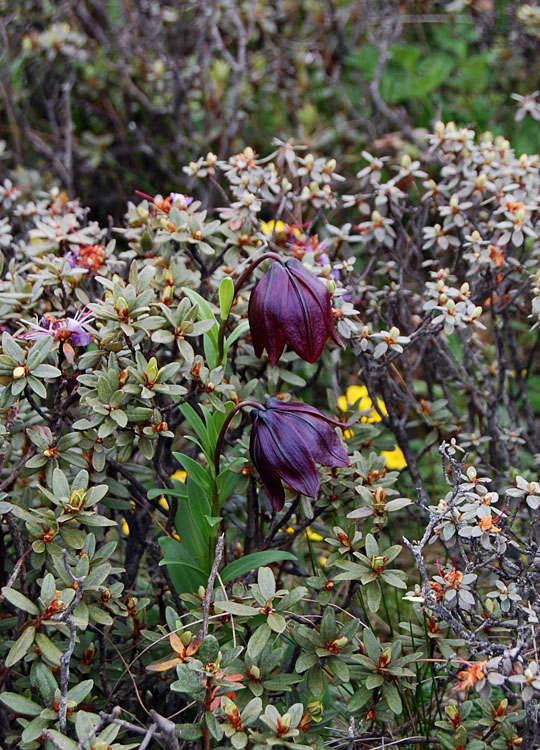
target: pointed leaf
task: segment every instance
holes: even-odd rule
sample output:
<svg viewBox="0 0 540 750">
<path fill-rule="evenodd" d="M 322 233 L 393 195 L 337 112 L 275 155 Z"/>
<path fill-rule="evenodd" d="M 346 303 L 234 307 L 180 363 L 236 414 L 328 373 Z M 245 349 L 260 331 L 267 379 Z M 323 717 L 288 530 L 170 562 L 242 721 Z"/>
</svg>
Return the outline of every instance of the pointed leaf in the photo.
<svg viewBox="0 0 540 750">
<path fill-rule="evenodd" d="M 250 571 L 262 565 L 266 565 L 283 560 L 288 560 L 297 561 L 297 557 L 290 552 L 278 550 L 268 550 L 264 551 L 252 553 L 230 563 L 222 570 L 221 577 L 224 583 L 232 581 Z"/>
</svg>

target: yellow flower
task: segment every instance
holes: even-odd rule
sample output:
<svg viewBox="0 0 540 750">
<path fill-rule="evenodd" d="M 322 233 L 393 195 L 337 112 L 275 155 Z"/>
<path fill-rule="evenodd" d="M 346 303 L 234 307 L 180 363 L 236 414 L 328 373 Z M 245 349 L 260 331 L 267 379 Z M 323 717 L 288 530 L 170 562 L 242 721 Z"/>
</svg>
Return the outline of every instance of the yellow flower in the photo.
<svg viewBox="0 0 540 750">
<path fill-rule="evenodd" d="M 274 235 L 277 241 L 284 239 L 287 234 L 292 232 L 292 233 L 297 239 L 301 237 L 302 233 L 298 227 L 293 225 L 289 225 L 280 220 L 277 221 L 271 220 L 267 222 L 261 221 L 260 226 L 263 234 L 270 236 Z"/>
<path fill-rule="evenodd" d="M 275 233 L 276 236 L 280 234 L 285 234 L 288 228 L 287 224 L 280 220 L 276 222 L 275 220 L 271 220 L 268 222 L 261 221 L 260 224 L 262 232 L 266 235 L 270 236 Z"/>
<path fill-rule="evenodd" d="M 179 469 L 174 472 L 171 476 L 172 479 L 175 479 L 181 482 L 185 482 L 187 477 L 186 471 Z M 159 505 L 166 510 L 169 510 L 169 505 L 165 497 L 162 495 L 159 500 Z"/>
<path fill-rule="evenodd" d="M 313 531 L 312 531 L 310 527 L 307 527 L 303 535 L 311 541 L 322 541 L 324 537 Z M 286 528 L 286 533 L 293 534 L 295 533 L 295 529 L 290 526 Z"/>
<path fill-rule="evenodd" d="M 381 417 L 374 407 L 366 386 L 351 385 L 347 389 L 346 394 L 339 397 L 337 402 L 340 409 L 346 411 L 348 407 L 356 403 L 359 411 L 367 413 L 362 416 L 360 421 L 366 423 L 376 423 L 381 421 Z M 377 398 L 377 407 L 383 415 L 387 415 L 386 407 L 382 399 Z M 348 429 L 344 431 L 344 437 L 349 438 L 353 435 L 352 431 Z"/>
<path fill-rule="evenodd" d="M 176 470 L 171 476 L 171 478 L 185 483 L 187 477 L 187 473 L 183 470 Z M 129 526 L 125 517 L 122 516 L 120 520 L 120 526 L 123 534 L 127 537 L 130 533 Z M 169 510 L 169 505 L 165 497 L 161 496 L 159 500 L 159 505 L 165 509 L 165 510 Z M 171 535 L 174 539 L 180 540 L 179 536 L 176 532 L 172 532 Z M 135 503 L 131 500 L 131 505 L 135 508 Z"/>
<path fill-rule="evenodd" d="M 318 560 L 319 564 L 323 567 L 325 567 L 327 562 L 327 557 L 319 557 Z"/>
<path fill-rule="evenodd" d="M 346 395 L 343 395 L 338 398 L 338 405 L 341 410 L 346 411 L 348 406 L 357 403 L 357 407 L 360 412 L 369 412 L 361 418 L 361 422 L 375 423 L 381 421 L 381 417 L 375 409 L 372 401 L 370 397 L 366 386 L 351 385 L 347 388 Z M 387 412 L 386 407 L 382 399 L 377 398 L 377 406 L 381 413 L 386 416 Z"/>
<path fill-rule="evenodd" d="M 172 479 L 175 479 L 179 481 L 184 483 L 186 481 L 187 477 L 187 472 L 184 470 L 179 469 L 174 472 L 171 476 Z"/>
<path fill-rule="evenodd" d="M 163 509 L 167 510 L 169 509 L 169 505 L 165 497 L 162 495 L 159 500 L 159 504 Z"/>
<path fill-rule="evenodd" d="M 396 445 L 393 450 L 389 451 L 382 451 L 381 455 L 385 457 L 386 461 L 386 467 L 391 470 L 400 470 L 404 469 L 407 465 L 404 455 L 401 449 Z"/>
</svg>

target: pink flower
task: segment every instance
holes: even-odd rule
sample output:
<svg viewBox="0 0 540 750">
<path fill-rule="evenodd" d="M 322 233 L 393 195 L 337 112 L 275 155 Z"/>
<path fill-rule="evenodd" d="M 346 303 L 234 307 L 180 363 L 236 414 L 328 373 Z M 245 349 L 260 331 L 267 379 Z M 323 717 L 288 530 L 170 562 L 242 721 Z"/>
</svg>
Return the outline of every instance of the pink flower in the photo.
<svg viewBox="0 0 540 750">
<path fill-rule="evenodd" d="M 74 363 L 74 351 L 72 345 L 79 346 L 87 346 L 91 340 L 91 335 L 84 329 L 83 325 L 93 319 L 91 311 L 78 310 L 74 317 L 56 318 L 49 314 L 45 314 L 39 322 L 20 320 L 32 330 L 19 335 L 28 340 L 36 341 L 50 335 L 55 341 L 63 342 L 63 351 L 69 363 Z"/>
</svg>

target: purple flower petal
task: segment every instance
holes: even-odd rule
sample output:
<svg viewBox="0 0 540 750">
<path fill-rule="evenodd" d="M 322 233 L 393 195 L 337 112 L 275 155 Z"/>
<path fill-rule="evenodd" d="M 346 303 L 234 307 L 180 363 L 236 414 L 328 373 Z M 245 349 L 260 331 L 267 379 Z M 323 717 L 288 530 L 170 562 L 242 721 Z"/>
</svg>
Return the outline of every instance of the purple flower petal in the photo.
<svg viewBox="0 0 540 750">
<path fill-rule="evenodd" d="M 311 363 L 315 362 L 322 353 L 327 337 L 325 314 L 317 297 L 296 278 L 291 273 L 290 278 L 290 289 L 289 300 L 286 312 L 283 316 L 283 323 L 287 341 L 292 349 L 304 360 Z"/>
<path fill-rule="evenodd" d="M 324 414 L 315 408 L 301 401 L 296 401 L 286 402 L 274 397 L 269 397 L 266 402 L 266 408 L 275 411 L 280 411 L 286 413 L 290 412 L 300 414 L 304 414 L 312 417 L 316 420 L 322 420 L 327 423 L 342 428 L 347 427 L 344 423 L 337 420 Z"/>
<path fill-rule="evenodd" d="M 248 311 L 251 335 L 256 356 L 261 357 L 264 349 L 266 348 L 270 362 L 274 366 L 281 356 L 286 343 L 286 338 L 282 318 L 283 306 L 287 304 L 288 288 L 288 273 L 280 263 L 273 263 L 269 270 L 260 280 L 250 296 Z"/>
<path fill-rule="evenodd" d="M 285 482 L 293 489 L 307 496 L 316 498 L 320 489 L 320 480 L 315 461 L 327 466 L 336 467 L 349 465 L 349 458 L 334 428 L 339 422 L 324 415 L 314 408 L 300 402 L 294 402 L 286 404 L 275 398 L 269 398 L 266 403 L 266 408 L 257 409 L 252 412 L 253 425 L 250 442 L 250 451 L 253 462 L 261 477 L 271 503 L 275 510 L 280 510 L 284 503 L 284 495 L 281 481 Z"/>
<path fill-rule="evenodd" d="M 281 479 L 290 485 L 294 490 L 311 497 L 316 497 L 320 487 L 320 481 L 313 456 L 310 448 L 296 428 L 286 417 L 273 413 L 269 410 L 260 410 L 256 412 L 254 428 L 266 461 L 270 465 L 274 476 Z"/>
<path fill-rule="evenodd" d="M 267 495 L 272 506 L 275 511 L 279 511 L 283 508 L 285 500 L 285 495 L 283 487 L 279 478 L 276 474 L 262 447 L 257 431 L 254 428 L 251 433 L 250 442 L 250 453 L 254 464 L 264 485 Z"/>
<path fill-rule="evenodd" d="M 286 343 L 302 358 L 311 363 L 319 357 L 329 335 L 340 347 L 344 346 L 335 329 L 329 292 L 325 284 L 293 257 L 283 264 L 275 262 L 257 284 L 250 297 L 248 312 L 251 333 L 256 356 L 261 357 L 265 348 L 271 364 L 275 365 L 282 353 Z"/>
<path fill-rule="evenodd" d="M 288 416 L 289 422 L 293 423 L 304 437 L 305 441 L 309 443 L 313 457 L 320 464 L 331 467 L 341 467 L 348 466 L 350 463 L 348 456 L 334 428 L 328 424 L 320 420 L 316 421 L 310 418 L 305 414 L 297 413 L 299 414 L 291 413 Z"/>
<path fill-rule="evenodd" d="M 299 283 L 299 287 L 303 292 L 306 297 L 310 297 L 316 303 L 318 310 L 319 324 L 322 328 L 324 322 L 326 330 L 325 341 L 327 336 L 330 336 L 341 348 L 345 348 L 334 326 L 330 294 L 325 284 L 316 276 L 303 266 L 301 262 L 294 258 L 287 261 L 286 265 L 289 270 L 292 277 Z"/>
</svg>

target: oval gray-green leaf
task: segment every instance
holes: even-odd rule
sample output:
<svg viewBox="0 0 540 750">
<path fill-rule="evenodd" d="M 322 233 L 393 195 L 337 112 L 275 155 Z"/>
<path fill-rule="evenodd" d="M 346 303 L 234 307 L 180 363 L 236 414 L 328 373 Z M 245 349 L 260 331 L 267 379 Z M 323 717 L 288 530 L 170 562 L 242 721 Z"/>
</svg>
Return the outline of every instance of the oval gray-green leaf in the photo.
<svg viewBox="0 0 540 750">
<path fill-rule="evenodd" d="M 34 642 L 35 634 L 35 629 L 32 625 L 24 629 L 22 634 L 12 646 L 6 658 L 5 663 L 5 667 L 11 667 L 24 657 Z"/>
</svg>

